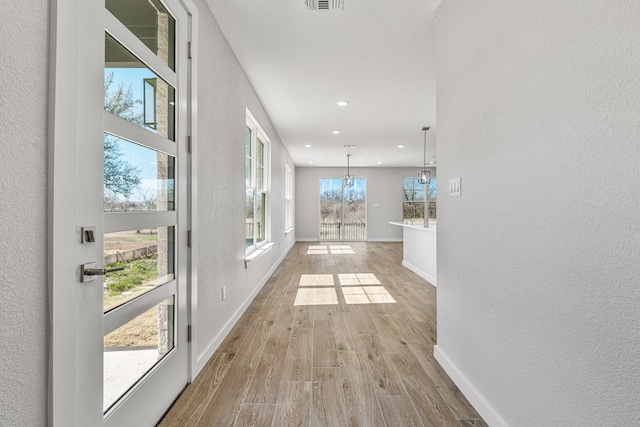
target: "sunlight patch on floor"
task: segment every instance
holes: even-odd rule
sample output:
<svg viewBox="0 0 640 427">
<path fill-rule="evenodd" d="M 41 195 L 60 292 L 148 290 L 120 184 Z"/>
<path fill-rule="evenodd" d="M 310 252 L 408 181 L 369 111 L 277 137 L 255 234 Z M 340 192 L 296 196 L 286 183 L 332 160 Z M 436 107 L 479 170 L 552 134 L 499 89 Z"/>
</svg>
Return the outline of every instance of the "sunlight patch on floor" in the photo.
<svg viewBox="0 0 640 427">
<path fill-rule="evenodd" d="M 339 287 L 335 286 L 334 278 L 332 274 L 325 274 L 301 275 L 294 305 L 339 305 L 339 294 L 343 295 L 346 305 L 361 304 L 379 304 L 398 303 L 381 283 L 373 273 L 350 273 L 348 274 L 338 274 Z"/>
<path fill-rule="evenodd" d="M 352 248 L 348 245 L 339 245 L 337 246 L 330 246 L 331 254 L 355 254 L 355 253 Z"/>
<path fill-rule="evenodd" d="M 298 285 L 302 287 L 309 286 L 327 287 L 334 286 L 334 279 L 332 274 L 302 274 Z"/>
<path fill-rule="evenodd" d="M 364 285 L 377 285 L 382 284 L 373 273 L 356 273 L 354 274 L 338 274 L 338 279 L 341 286 Z"/>
<path fill-rule="evenodd" d="M 325 246 L 309 246 L 307 253 L 307 255 L 320 254 L 328 254 L 328 248 Z"/>
<path fill-rule="evenodd" d="M 298 289 L 294 305 L 298 306 L 301 305 L 338 305 L 338 297 L 335 288 L 308 288 L 306 289 Z"/>
<path fill-rule="evenodd" d="M 383 286 L 355 286 L 351 287 L 345 287 L 341 289 L 344 296 L 346 304 L 350 305 L 353 304 L 372 304 L 395 303 L 397 302 Z"/>
<path fill-rule="evenodd" d="M 330 245 L 329 247 L 325 246 L 320 246 L 312 245 L 308 247 L 307 255 L 328 255 L 330 250 L 330 254 L 355 254 L 351 246 L 347 245 Z"/>
</svg>

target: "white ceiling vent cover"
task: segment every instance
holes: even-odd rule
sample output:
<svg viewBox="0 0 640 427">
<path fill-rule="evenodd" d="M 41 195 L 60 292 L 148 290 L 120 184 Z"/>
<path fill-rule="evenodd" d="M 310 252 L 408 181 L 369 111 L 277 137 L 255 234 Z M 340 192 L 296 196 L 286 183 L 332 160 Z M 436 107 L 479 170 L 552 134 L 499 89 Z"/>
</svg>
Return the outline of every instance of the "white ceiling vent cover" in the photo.
<svg viewBox="0 0 640 427">
<path fill-rule="evenodd" d="M 305 0 L 305 3 L 309 9 L 314 10 L 344 10 L 344 0 Z"/>
</svg>

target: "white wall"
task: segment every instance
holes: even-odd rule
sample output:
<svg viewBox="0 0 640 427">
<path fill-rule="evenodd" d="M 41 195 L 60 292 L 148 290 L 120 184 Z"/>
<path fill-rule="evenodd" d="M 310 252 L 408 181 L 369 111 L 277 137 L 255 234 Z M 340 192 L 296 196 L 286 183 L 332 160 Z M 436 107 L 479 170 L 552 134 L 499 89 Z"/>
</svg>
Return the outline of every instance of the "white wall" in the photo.
<svg viewBox="0 0 640 427">
<path fill-rule="evenodd" d="M 293 165 L 245 76 L 204 3 L 198 0 L 200 23 L 199 44 L 199 139 L 197 145 L 199 166 L 198 183 L 198 234 L 195 238 L 199 255 L 197 300 L 199 305 L 195 325 L 195 352 L 212 351 L 228 324 L 262 283 L 293 242 L 293 236 L 284 237 L 284 162 Z M 49 30 L 49 2 L 29 0 L 5 0 L 0 18 L 0 80 L 4 102 L 0 103 L 0 188 L 3 201 L 0 205 L 0 349 L 0 426 L 41 426 L 47 423 L 48 298 L 47 285 L 47 137 Z M 244 270 L 244 131 L 245 109 L 248 105 L 272 141 L 272 239 L 275 243 L 273 250 Z M 220 288 L 227 284 L 228 295 L 224 303 L 220 301 Z"/>
<path fill-rule="evenodd" d="M 417 177 L 420 166 L 413 168 L 351 168 L 351 173 L 357 178 L 367 178 L 367 241 L 402 241 L 402 231 L 401 227 L 389 225 L 389 221 L 402 222 L 402 177 Z M 317 240 L 319 235 L 319 193 L 320 187 L 319 178 L 344 177 L 347 168 L 303 168 L 297 167 L 295 174 L 295 209 L 296 213 L 295 232 L 296 240 Z M 432 177 L 436 176 L 435 168 L 428 168 L 431 172 Z"/>
<path fill-rule="evenodd" d="M 198 261 L 197 317 L 194 325 L 195 349 L 198 359 L 196 370 L 201 369 L 220 342 L 282 257 L 295 241 L 292 233 L 284 237 L 284 195 L 285 161 L 293 169 L 293 165 L 277 134 L 231 49 L 204 1 L 198 0 L 199 16 L 198 53 L 199 91 L 197 156 L 199 161 L 198 186 L 198 228 L 197 239 Z M 245 268 L 244 260 L 245 194 L 244 164 L 245 160 L 244 135 L 247 106 L 271 140 L 271 190 L 272 240 L 275 244 L 272 250 Z M 227 287 L 227 298 L 222 302 L 222 285 Z"/>
<path fill-rule="evenodd" d="M 3 0 L 0 16 L 0 84 L 4 98 L 0 105 L 0 208 L 0 343 L 0 426 L 41 426 L 46 424 L 47 398 L 47 280 L 46 276 L 47 220 L 47 171 L 48 11 L 49 2 L 34 0 Z"/>
<path fill-rule="evenodd" d="M 441 191 L 438 202 L 438 356 L 492 426 L 640 425 L 640 24 L 640 2 L 633 0 L 606 2 L 594 0 L 488 0 L 446 0 L 437 11 L 438 170 L 441 184 L 456 176 L 462 176 L 462 198 L 449 198 Z"/>
</svg>

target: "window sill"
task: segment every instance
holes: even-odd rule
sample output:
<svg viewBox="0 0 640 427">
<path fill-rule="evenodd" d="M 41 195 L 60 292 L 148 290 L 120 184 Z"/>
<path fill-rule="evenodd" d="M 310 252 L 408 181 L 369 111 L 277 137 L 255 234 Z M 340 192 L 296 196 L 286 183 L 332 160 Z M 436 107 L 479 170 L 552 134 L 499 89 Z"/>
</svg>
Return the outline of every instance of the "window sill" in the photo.
<svg viewBox="0 0 640 427">
<path fill-rule="evenodd" d="M 275 243 L 271 242 L 263 245 L 249 253 L 245 255 L 245 268 L 248 268 L 248 264 L 256 260 L 271 250 Z"/>
</svg>

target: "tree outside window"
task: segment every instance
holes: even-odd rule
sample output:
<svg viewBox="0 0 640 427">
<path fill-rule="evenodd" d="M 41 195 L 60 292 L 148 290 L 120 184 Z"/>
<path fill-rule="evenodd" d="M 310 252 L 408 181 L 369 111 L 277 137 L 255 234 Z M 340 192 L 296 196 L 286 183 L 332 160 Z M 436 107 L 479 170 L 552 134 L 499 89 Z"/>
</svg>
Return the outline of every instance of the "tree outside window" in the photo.
<svg viewBox="0 0 640 427">
<path fill-rule="evenodd" d="M 403 178 L 403 223 L 413 225 L 419 225 L 424 224 L 425 214 L 425 195 L 427 198 L 426 203 L 429 221 L 432 223 L 436 221 L 436 203 L 437 187 L 435 178 L 431 178 L 428 185 L 421 184 L 419 178 Z"/>
</svg>

